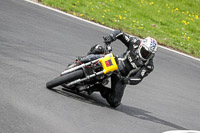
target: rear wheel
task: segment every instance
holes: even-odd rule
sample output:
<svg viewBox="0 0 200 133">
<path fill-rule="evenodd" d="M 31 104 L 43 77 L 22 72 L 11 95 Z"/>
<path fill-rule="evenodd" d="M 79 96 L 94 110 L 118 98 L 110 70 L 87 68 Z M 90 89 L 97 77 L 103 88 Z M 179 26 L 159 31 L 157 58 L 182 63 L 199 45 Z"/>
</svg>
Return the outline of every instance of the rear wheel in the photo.
<svg viewBox="0 0 200 133">
<path fill-rule="evenodd" d="M 54 79 L 46 83 L 46 87 L 49 89 L 53 89 L 51 88 L 61 85 L 65 83 L 68 83 L 72 81 L 83 77 L 84 75 L 83 69 L 82 71 L 81 69 L 76 71 L 75 71 L 61 76 Z"/>
</svg>

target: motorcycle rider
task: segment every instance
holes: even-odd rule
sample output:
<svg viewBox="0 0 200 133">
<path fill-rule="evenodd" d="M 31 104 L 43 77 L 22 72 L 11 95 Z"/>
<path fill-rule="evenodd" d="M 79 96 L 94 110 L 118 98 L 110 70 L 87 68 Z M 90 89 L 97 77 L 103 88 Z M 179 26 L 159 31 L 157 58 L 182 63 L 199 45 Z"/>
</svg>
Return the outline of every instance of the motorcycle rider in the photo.
<svg viewBox="0 0 200 133">
<path fill-rule="evenodd" d="M 119 30 L 115 30 L 114 32 L 109 35 L 105 37 L 104 38 L 104 42 L 108 44 L 109 44 L 118 39 L 119 40 L 123 43 L 124 43 L 127 48 L 126 52 L 116 58 L 118 63 L 118 73 L 114 73 L 111 77 L 111 88 L 105 86 L 101 84 L 95 85 L 95 87 L 99 90 L 101 94 L 107 101 L 112 107 L 116 107 L 120 105 L 126 84 L 133 85 L 135 85 L 141 82 L 143 78 L 153 71 L 154 68 L 153 61 L 154 56 L 157 50 L 157 41 L 154 39 L 150 37 L 144 38 L 146 39 L 141 39 L 137 37 L 131 37 L 128 35 L 124 33 Z M 96 54 L 97 55 L 102 54 L 106 51 L 105 50 L 102 46 L 98 45 L 94 45 L 96 46 L 93 46 L 88 54 L 92 56 Z"/>
</svg>

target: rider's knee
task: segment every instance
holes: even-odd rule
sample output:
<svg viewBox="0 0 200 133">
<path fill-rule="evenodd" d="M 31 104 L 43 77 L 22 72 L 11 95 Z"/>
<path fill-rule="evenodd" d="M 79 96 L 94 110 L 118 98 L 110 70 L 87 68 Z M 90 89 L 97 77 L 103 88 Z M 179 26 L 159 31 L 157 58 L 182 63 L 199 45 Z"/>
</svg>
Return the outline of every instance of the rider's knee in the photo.
<svg viewBox="0 0 200 133">
<path fill-rule="evenodd" d="M 121 101 L 122 100 L 116 97 L 110 97 L 108 98 L 107 99 L 107 100 L 111 107 L 116 107 L 120 105 Z"/>
</svg>

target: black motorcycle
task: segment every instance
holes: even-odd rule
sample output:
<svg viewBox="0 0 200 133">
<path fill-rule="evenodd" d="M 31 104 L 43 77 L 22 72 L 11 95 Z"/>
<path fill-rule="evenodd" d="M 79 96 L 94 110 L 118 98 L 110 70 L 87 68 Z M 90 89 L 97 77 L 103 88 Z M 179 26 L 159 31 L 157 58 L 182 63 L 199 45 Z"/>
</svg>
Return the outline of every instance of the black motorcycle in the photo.
<svg viewBox="0 0 200 133">
<path fill-rule="evenodd" d="M 100 55 L 96 55 L 95 58 L 87 58 L 90 59 L 83 62 L 80 61 L 82 60 L 78 60 L 73 64 L 69 65 L 67 69 L 60 74 L 60 76 L 46 83 L 46 87 L 50 89 L 60 85 L 64 87 L 66 89 L 72 90 L 78 92 L 86 92 L 90 95 L 94 90 L 93 91 L 95 84 L 101 84 L 105 85 L 108 84 L 109 80 L 108 80 L 111 76 L 114 73 L 118 71 L 118 65 L 116 59 L 118 57 L 114 57 L 113 53 L 112 52 L 112 47 L 108 44 L 105 43 L 105 54 Z"/>
</svg>

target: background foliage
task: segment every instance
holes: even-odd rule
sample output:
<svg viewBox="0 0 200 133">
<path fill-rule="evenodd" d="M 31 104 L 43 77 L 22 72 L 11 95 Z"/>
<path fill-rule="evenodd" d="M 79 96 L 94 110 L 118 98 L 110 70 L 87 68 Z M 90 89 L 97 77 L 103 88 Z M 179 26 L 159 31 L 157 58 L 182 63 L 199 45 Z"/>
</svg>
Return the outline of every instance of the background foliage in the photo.
<svg viewBox="0 0 200 133">
<path fill-rule="evenodd" d="M 42 3 L 59 9 L 72 14 L 107 26 L 115 29 L 119 29 L 124 32 L 144 38 L 145 37 L 150 36 L 154 38 L 161 44 L 197 57 L 200 57 L 200 20 L 199 16 L 200 10 L 200 0 L 125 0 L 87 0 L 89 1 L 81 0 L 42 0 Z"/>
</svg>

